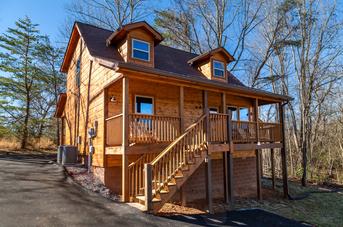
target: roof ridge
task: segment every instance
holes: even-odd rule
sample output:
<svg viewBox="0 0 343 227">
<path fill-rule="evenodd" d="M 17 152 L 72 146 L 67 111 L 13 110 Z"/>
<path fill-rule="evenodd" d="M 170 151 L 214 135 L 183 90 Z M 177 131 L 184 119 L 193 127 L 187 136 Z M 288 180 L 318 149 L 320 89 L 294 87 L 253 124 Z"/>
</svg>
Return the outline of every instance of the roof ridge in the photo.
<svg viewBox="0 0 343 227">
<path fill-rule="evenodd" d="M 158 44 L 158 46 L 161 46 L 173 49 L 174 50 L 175 50 L 189 54 L 196 55 L 197 56 L 200 54 L 190 52 L 185 50 L 184 50 L 174 47 L 163 44 Z"/>
<path fill-rule="evenodd" d="M 114 32 L 115 31 L 106 28 L 100 27 L 96 25 L 91 24 L 84 22 L 79 21 L 75 21 L 75 24 L 83 24 L 84 25 L 93 27 L 99 29 L 105 30 L 110 32 Z"/>
</svg>

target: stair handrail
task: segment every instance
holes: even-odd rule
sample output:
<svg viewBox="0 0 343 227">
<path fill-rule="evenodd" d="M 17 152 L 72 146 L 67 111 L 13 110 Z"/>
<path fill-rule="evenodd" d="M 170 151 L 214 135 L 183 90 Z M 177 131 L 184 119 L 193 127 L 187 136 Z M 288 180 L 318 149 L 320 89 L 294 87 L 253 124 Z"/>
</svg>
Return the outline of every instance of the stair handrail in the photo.
<svg viewBox="0 0 343 227">
<path fill-rule="evenodd" d="M 143 180 L 144 174 L 144 165 L 145 163 L 149 163 L 156 155 L 156 153 L 145 153 L 136 160 L 128 165 L 129 187 L 129 196 L 133 198 L 133 197 L 138 195 L 141 188 L 144 188 L 144 178 Z"/>
<path fill-rule="evenodd" d="M 203 114 L 196 122 L 192 124 L 188 127 L 185 130 L 183 134 L 182 134 L 169 145 L 157 156 L 155 158 L 150 164 L 153 165 L 155 165 L 161 157 L 162 157 L 176 144 L 188 134 L 190 130 L 191 130 L 196 126 L 203 120 L 208 116 L 205 114 Z"/>
<path fill-rule="evenodd" d="M 149 210 L 150 205 L 149 205 L 153 198 L 163 191 L 168 184 L 173 182 L 179 173 L 180 175 L 183 167 L 187 168 L 187 165 L 194 163 L 197 157 L 202 157 L 202 152 L 206 147 L 207 137 L 207 133 L 208 114 L 203 114 L 198 120 L 185 130 L 183 134 L 176 139 L 168 146 L 151 162 L 146 165 L 146 174 L 145 178 L 146 182 L 145 196 L 147 209 Z"/>
</svg>

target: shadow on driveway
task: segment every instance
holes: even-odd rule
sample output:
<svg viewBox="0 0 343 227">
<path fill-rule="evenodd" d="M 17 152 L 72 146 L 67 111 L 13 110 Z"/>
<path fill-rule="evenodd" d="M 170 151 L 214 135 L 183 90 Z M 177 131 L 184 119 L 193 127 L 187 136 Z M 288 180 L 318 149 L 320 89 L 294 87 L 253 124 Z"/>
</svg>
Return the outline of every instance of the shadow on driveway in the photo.
<svg viewBox="0 0 343 227">
<path fill-rule="evenodd" d="M 249 226 L 258 227 L 283 227 L 287 226 L 298 227 L 305 227 L 312 226 L 305 223 L 301 223 L 269 212 L 259 209 L 247 209 L 245 210 L 240 210 L 232 211 L 224 213 L 211 215 L 179 215 L 167 217 L 169 219 L 181 221 L 185 223 L 198 225 L 203 226 L 224 226 L 251 227 Z"/>
</svg>

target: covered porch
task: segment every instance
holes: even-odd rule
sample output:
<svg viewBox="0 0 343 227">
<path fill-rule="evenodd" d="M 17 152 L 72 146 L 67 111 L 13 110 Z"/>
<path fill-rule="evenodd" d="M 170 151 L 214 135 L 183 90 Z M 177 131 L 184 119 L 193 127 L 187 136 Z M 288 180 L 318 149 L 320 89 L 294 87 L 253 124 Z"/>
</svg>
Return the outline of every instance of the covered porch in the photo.
<svg viewBox="0 0 343 227">
<path fill-rule="evenodd" d="M 233 154 L 239 152 L 248 152 L 256 158 L 257 195 L 261 199 L 261 149 L 268 148 L 284 148 L 283 143 L 282 104 L 274 100 L 235 94 L 229 91 L 221 91 L 183 84 L 172 84 L 167 82 L 143 80 L 134 76 L 127 76 L 113 84 L 105 90 L 105 158 L 116 161 L 106 164 L 120 166 L 122 170 L 122 176 L 121 180 L 123 201 L 134 201 L 137 196 L 144 197 L 147 190 L 145 165 L 152 162 L 163 150 L 167 155 L 169 145 L 177 155 L 177 149 L 185 150 L 200 149 L 205 141 L 207 152 L 205 169 L 211 169 L 211 159 L 222 159 L 224 167 L 223 176 L 225 180 L 225 197 L 228 203 L 233 201 L 232 184 L 232 164 Z M 259 117 L 259 106 L 268 105 L 274 103 L 278 104 L 278 115 L 273 122 L 263 122 Z M 154 171 L 157 176 L 168 179 L 163 167 L 167 162 L 165 158 Z M 170 156 L 172 165 L 177 165 L 179 155 Z M 183 133 L 190 129 L 194 130 L 185 137 Z M 207 170 L 206 177 L 210 179 L 212 174 Z M 195 125 L 199 120 L 203 122 L 201 126 Z M 208 187 L 207 192 L 212 190 Z"/>
</svg>

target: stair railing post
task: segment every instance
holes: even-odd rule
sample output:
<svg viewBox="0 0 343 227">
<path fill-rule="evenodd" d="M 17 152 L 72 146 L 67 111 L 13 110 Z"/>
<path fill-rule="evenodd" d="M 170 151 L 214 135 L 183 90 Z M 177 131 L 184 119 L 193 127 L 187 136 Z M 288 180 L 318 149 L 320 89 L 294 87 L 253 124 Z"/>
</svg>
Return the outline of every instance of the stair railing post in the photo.
<svg viewBox="0 0 343 227">
<path fill-rule="evenodd" d="M 144 189 L 145 197 L 145 207 L 147 212 L 150 212 L 152 209 L 152 165 L 149 163 L 145 163 L 144 166 L 145 172 L 144 170 L 145 178 L 144 176 L 145 182 L 145 191 Z"/>
</svg>

